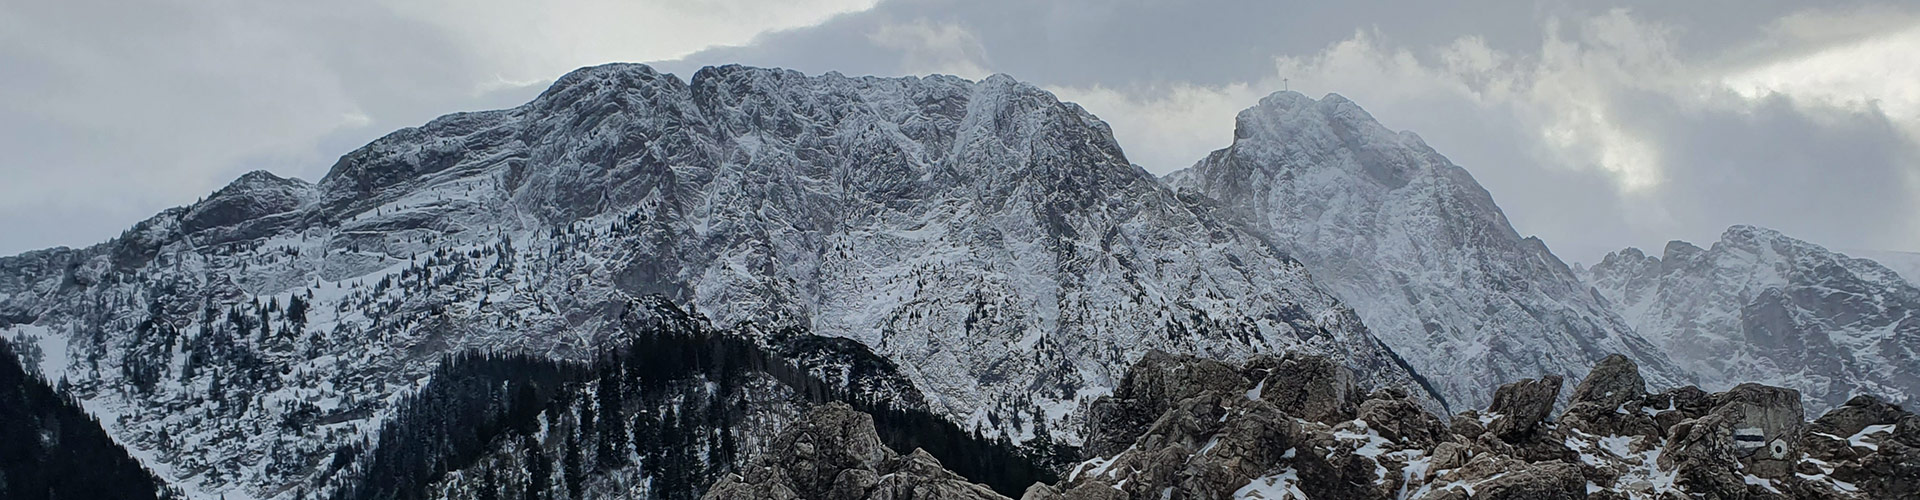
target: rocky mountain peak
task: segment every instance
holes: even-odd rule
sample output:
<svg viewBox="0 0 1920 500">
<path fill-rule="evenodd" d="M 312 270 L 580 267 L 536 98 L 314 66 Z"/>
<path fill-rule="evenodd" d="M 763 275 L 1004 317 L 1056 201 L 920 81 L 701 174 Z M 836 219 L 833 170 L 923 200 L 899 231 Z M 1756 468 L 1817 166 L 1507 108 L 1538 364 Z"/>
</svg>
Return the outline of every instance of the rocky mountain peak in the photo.
<svg viewBox="0 0 1920 500">
<path fill-rule="evenodd" d="M 332 449 L 380 425 L 400 392 L 418 386 L 442 357 L 470 351 L 511 352 L 576 361 L 610 342 L 636 298 L 657 295 L 726 327 L 761 333 L 796 329 L 863 346 L 895 366 L 938 418 L 1014 442 L 1079 443 L 1085 405 L 1114 388 L 1126 366 L 1152 349 L 1224 360 L 1292 350 L 1327 355 L 1352 372 L 1355 387 L 1402 387 L 1424 405 L 1440 399 L 1346 307 L 1270 242 L 1208 210 L 1187 203 L 1125 158 L 1106 125 L 1081 108 L 1014 78 L 875 78 L 732 66 L 702 69 L 689 80 L 626 63 L 575 70 L 525 106 L 450 115 L 389 134 L 345 155 L 313 186 L 252 174 L 201 205 L 158 214 L 109 245 L 0 263 L 0 311 L 7 336 L 56 342 L 75 361 L 59 367 L 91 405 L 123 412 L 109 427 L 122 442 L 160 457 L 238 457 L 229 465 L 163 458 L 168 480 L 201 491 L 277 491 L 285 484 L 318 482 Z M 274 424 L 289 411 L 328 424 L 328 435 Z M 203 415 L 264 406 L 188 427 L 166 420 L 176 413 Z"/>
<path fill-rule="evenodd" d="M 227 228 L 299 210 L 314 199 L 314 185 L 296 178 L 284 178 L 263 170 L 255 170 L 247 173 L 205 199 L 189 207 L 182 217 L 181 230 L 190 234 L 218 228 Z M 242 237 L 239 235 L 221 235 L 225 238 Z"/>
<path fill-rule="evenodd" d="M 1584 375 L 1587 365 L 1613 352 L 1626 353 L 1648 371 L 1652 385 L 1667 387 L 1688 379 L 1596 297 L 1539 239 L 1519 236 L 1486 190 L 1467 172 L 1409 133 L 1391 131 L 1354 102 L 1333 94 L 1317 101 L 1295 92 L 1279 92 L 1240 113 L 1233 145 L 1214 152 L 1190 169 L 1167 176 L 1168 183 L 1203 194 L 1263 232 L 1356 309 L 1371 329 L 1422 373 L 1440 381 L 1447 398 L 1478 406 L 1490 401 L 1489 387 L 1536 373 L 1553 373 L 1572 380 Z"/>
<path fill-rule="evenodd" d="M 1870 260 L 1852 258 L 1767 228 L 1743 225 L 1729 228 L 1707 249 L 1682 241 L 1669 242 L 1662 257 L 1639 256 L 1637 249 L 1615 252 L 1586 272 L 1588 281 L 1622 312 L 1635 329 L 1662 346 L 1678 362 L 1696 372 L 1709 387 L 1725 387 L 1739 381 L 1759 381 L 1793 388 L 1808 396 L 1808 414 L 1834 407 L 1856 394 L 1870 394 L 1905 402 L 1920 392 L 1920 376 L 1891 366 L 1911 366 L 1916 346 L 1920 346 L 1920 320 L 1912 316 L 1920 306 L 1920 291 L 1894 272 Z"/>
</svg>

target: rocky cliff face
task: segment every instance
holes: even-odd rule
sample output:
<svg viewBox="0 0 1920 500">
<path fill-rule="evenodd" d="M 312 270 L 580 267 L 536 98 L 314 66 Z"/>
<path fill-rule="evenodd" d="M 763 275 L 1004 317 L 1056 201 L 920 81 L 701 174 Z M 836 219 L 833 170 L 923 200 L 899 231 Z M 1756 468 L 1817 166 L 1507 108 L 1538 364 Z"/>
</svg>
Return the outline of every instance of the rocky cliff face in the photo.
<svg viewBox="0 0 1920 500">
<path fill-rule="evenodd" d="M 1700 374 L 1707 386 L 1723 388 L 1743 380 L 1795 388 L 1806 396 L 1809 414 L 1837 407 L 1855 395 L 1868 394 L 1907 405 L 1920 390 L 1920 315 L 1920 290 L 1894 272 L 1869 260 L 1852 258 L 1762 227 L 1734 226 L 1707 249 L 1681 241 L 1670 242 L 1660 257 L 1650 256 L 1631 248 L 1615 252 L 1586 271 L 1587 278 L 1638 330 L 1662 346 L 1678 363 Z"/>
<path fill-rule="evenodd" d="M 587 358 L 610 344 L 628 304 L 655 294 L 695 310 L 721 325 L 785 325 L 859 342 L 897 365 L 937 415 L 992 434 L 1078 443 L 1080 407 L 1114 388 L 1125 366 L 1152 348 L 1224 359 L 1292 350 L 1330 355 L 1363 385 L 1420 387 L 1412 373 L 1343 305 L 1269 242 L 1179 198 L 1150 175 L 1127 162 L 1104 124 L 1080 108 L 1010 78 L 855 78 L 733 66 L 703 69 L 688 81 L 638 65 L 610 65 L 571 72 L 527 105 L 505 110 L 455 114 L 391 134 L 346 155 L 317 184 L 251 173 L 199 204 L 162 212 L 103 245 L 0 257 L 0 333 L 49 353 L 39 365 L 50 379 L 67 379 L 114 436 L 192 495 L 295 496 L 292 484 L 326 484 L 341 450 L 365 441 L 446 354 L 473 350 L 522 352 L 559 359 Z"/>
<path fill-rule="evenodd" d="M 1658 387 L 1681 385 L 1690 377 L 1626 324 L 1538 239 L 1518 235 L 1489 195 L 1470 175 L 1409 133 L 1389 131 L 1353 102 L 1334 94 L 1317 101 L 1297 93 L 1281 92 L 1240 113 L 1232 145 L 1167 178 L 1170 184 L 1209 196 L 1304 264 L 1324 284 L 1356 310 L 1371 330 L 1462 408 L 1483 406 L 1492 399 L 1492 387 L 1524 377 L 1550 373 L 1577 380 L 1593 362 L 1611 353 L 1623 353 L 1645 367 L 1649 382 Z"/>
</svg>

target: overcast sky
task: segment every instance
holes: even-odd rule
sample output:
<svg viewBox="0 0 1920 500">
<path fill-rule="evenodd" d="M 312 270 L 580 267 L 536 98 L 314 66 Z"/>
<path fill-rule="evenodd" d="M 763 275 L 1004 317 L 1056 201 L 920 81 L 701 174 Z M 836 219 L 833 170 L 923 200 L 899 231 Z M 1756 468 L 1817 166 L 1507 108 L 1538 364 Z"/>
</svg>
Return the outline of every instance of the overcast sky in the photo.
<svg viewBox="0 0 1920 500">
<path fill-rule="evenodd" d="M 1284 86 L 1316 96 L 1339 92 L 1392 128 L 1414 131 L 1482 181 L 1522 233 L 1540 236 L 1567 261 L 1592 262 L 1608 251 L 1631 245 L 1656 251 L 1670 238 L 1709 243 L 1729 224 L 1759 224 L 1834 248 L 1920 249 L 1920 6 L 1887 3 L 1721 2 L 1297 2 L 850 0 L 565 1 L 542 5 L 510 0 L 348 0 L 325 2 L 264 2 L 241 0 L 0 0 L 0 255 L 55 245 L 81 246 L 105 240 L 163 208 L 190 203 L 255 168 L 317 181 L 338 156 L 387 132 L 449 112 L 513 106 L 575 66 L 638 60 L 687 77 L 702 65 L 739 63 L 851 74 L 1009 74 L 1079 103 L 1110 123 L 1131 160 L 1158 174 L 1178 170 L 1230 142 L 1234 113 Z"/>
</svg>

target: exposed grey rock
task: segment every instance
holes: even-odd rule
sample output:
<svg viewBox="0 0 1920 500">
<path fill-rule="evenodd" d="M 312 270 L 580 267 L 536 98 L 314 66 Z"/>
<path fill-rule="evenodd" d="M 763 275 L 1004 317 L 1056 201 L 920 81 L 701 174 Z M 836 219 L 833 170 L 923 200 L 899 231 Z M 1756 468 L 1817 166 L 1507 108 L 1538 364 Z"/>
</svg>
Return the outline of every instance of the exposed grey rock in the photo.
<svg viewBox="0 0 1920 500">
<path fill-rule="evenodd" d="M 1587 498 L 1585 481 L 1578 466 L 1571 464 L 1555 462 L 1540 464 L 1528 464 L 1506 472 L 1476 486 L 1473 498 L 1492 500 L 1567 500 Z"/>
<path fill-rule="evenodd" d="M 181 217 L 180 230 L 184 233 L 195 236 L 199 245 L 214 245 L 270 236 L 299 221 L 295 211 L 303 207 L 317 195 L 313 185 L 299 179 L 282 178 L 264 170 L 247 173 L 202 201 L 191 206 Z"/>
<path fill-rule="evenodd" d="M 1875 433 L 1872 442 L 1894 441 L 1908 447 L 1920 448 L 1920 420 L 1899 406 L 1889 404 L 1871 396 L 1862 395 L 1850 399 L 1846 404 L 1829 411 L 1806 426 L 1803 432 L 1802 443 L 1809 455 L 1823 460 L 1834 461 L 1850 459 L 1875 450 L 1878 446 L 1856 448 L 1850 438 L 1874 426 L 1893 426 L 1891 429 L 1880 427 L 1884 432 Z"/>
<path fill-rule="evenodd" d="M 1491 422 L 1491 417 L 1483 417 L 1480 410 L 1470 409 L 1451 417 L 1450 428 L 1452 432 L 1468 439 L 1475 439 L 1487 432 L 1486 424 Z"/>
<path fill-rule="evenodd" d="M 1328 423 L 1352 419 L 1362 394 L 1355 384 L 1352 371 L 1324 357 L 1289 353 L 1276 361 L 1258 360 L 1249 363 L 1248 371 L 1265 374 L 1256 385 L 1259 399 L 1271 402 L 1287 413 L 1313 421 Z"/>
<path fill-rule="evenodd" d="M 1188 398 L 1210 391 L 1223 394 L 1243 389 L 1249 384 L 1238 369 L 1224 363 L 1154 350 L 1147 353 L 1127 372 L 1112 395 L 1094 400 L 1088 415 L 1089 429 L 1083 450 L 1092 455 L 1112 454 L 1130 445 L 1172 406 Z"/>
<path fill-rule="evenodd" d="M 1571 403 L 1596 403 L 1601 406 L 1610 407 L 1618 406 L 1641 398 L 1646 392 L 1645 384 L 1638 367 L 1631 359 L 1619 354 L 1611 354 L 1601 360 L 1576 387 L 1571 398 Z"/>
<path fill-rule="evenodd" d="M 1712 409 L 1714 403 L 1710 394 L 1693 385 L 1667 390 L 1657 394 L 1649 395 L 1643 405 L 1647 412 L 1651 412 L 1658 426 L 1662 429 L 1668 429 L 1682 421 L 1703 416 Z"/>
<path fill-rule="evenodd" d="M 871 417 L 842 403 L 825 403 L 810 410 L 790 428 L 781 432 L 766 454 L 756 458 L 745 474 L 727 476 L 708 490 L 704 500 L 808 499 L 813 500 L 914 500 L 967 499 L 988 500 L 1005 498 L 983 485 L 971 483 L 941 466 L 938 460 L 919 448 L 903 457 L 880 443 Z"/>
<path fill-rule="evenodd" d="M 1292 354 L 1280 358 L 1262 357 L 1249 360 L 1244 368 L 1191 357 L 1148 354 L 1121 385 L 1123 390 L 1095 405 L 1093 422 L 1121 421 L 1099 416 L 1102 411 L 1135 411 L 1164 405 L 1162 413 L 1130 442 L 1118 439 L 1122 432 L 1090 431 L 1090 442 L 1110 443 L 1109 458 L 1099 465 L 1082 464 L 1061 484 L 1035 494 L 1037 498 L 1099 498 L 1117 491 L 1130 499 L 1154 499 L 1168 493 L 1176 498 L 1225 498 L 1278 469 L 1292 470 L 1304 492 L 1315 498 L 1375 498 L 1378 492 L 1396 488 L 1398 484 L 1376 474 L 1377 458 L 1355 453 L 1365 442 L 1355 442 L 1353 436 L 1382 432 L 1429 437 L 1445 429 L 1402 390 L 1380 390 L 1376 394 L 1389 400 L 1360 402 L 1350 374 L 1323 358 Z M 1369 416 L 1386 421 L 1384 431 L 1371 431 L 1369 422 L 1352 420 L 1358 405 L 1373 409 Z M 1288 412 L 1287 408 L 1317 413 L 1317 420 Z M 1169 404 L 1160 401 L 1171 394 L 1185 398 Z M 1401 423 L 1400 419 L 1415 414 L 1427 417 Z M 1189 384 L 1184 389 L 1164 384 Z M 1050 491 L 1062 496 L 1044 496 Z"/>
<path fill-rule="evenodd" d="M 1663 437 L 1662 428 L 1642 406 L 1648 396 L 1636 365 L 1624 356 L 1611 355 L 1601 361 L 1575 389 L 1571 404 L 1558 420 L 1561 425 L 1595 435 L 1619 435 L 1642 436 L 1656 440 Z"/>
<path fill-rule="evenodd" d="M 1389 441 L 1406 443 L 1418 448 L 1425 449 L 1450 438 L 1448 425 L 1429 412 L 1405 397 L 1405 393 L 1395 393 L 1391 391 L 1377 391 L 1360 404 L 1357 419 L 1367 421 L 1369 429 L 1376 431 Z"/>
<path fill-rule="evenodd" d="M 1799 393 L 1795 390 L 1754 384 L 1743 384 L 1727 392 L 1713 395 L 1714 406 L 1705 416 L 1680 422 L 1669 429 L 1665 452 L 1659 457 L 1659 467 L 1676 472 L 1676 482 L 1692 491 L 1722 494 L 1748 490 L 1742 473 L 1772 480 L 1783 480 L 1792 478 L 1792 467 L 1799 457 L 1797 442 L 1803 422 Z"/>
<path fill-rule="evenodd" d="M 1920 416 L 1870 396 L 1857 396 L 1807 425 L 1801 435 L 1801 447 L 1812 457 L 1824 461 L 1824 466 L 1798 471 L 1804 474 L 1824 474 L 1860 487 L 1871 498 L 1920 498 Z"/>
<path fill-rule="evenodd" d="M 1124 492 L 1102 481 L 1096 480 L 1083 481 L 1077 486 L 1063 492 L 1057 492 L 1051 487 L 1039 484 L 1028 490 L 1021 500 L 1124 500 L 1128 498 Z"/>
<path fill-rule="evenodd" d="M 1494 394 L 1489 412 L 1493 417 L 1486 430 L 1508 442 L 1517 442 L 1533 434 L 1552 412 L 1563 381 L 1558 375 L 1548 375 L 1538 379 L 1526 379 L 1500 386 Z"/>
<path fill-rule="evenodd" d="M 1675 500 L 1680 498 L 1857 500 L 1911 496 L 1916 459 L 1908 442 L 1910 414 L 1870 398 L 1862 398 L 1809 430 L 1867 432 L 1862 445 L 1842 445 L 1823 455 L 1804 456 L 1795 441 L 1815 432 L 1802 430 L 1797 392 L 1749 383 L 1714 395 L 1690 386 L 1646 395 L 1633 384 L 1635 366 L 1615 358 L 1592 370 L 1569 413 L 1556 422 L 1546 421 L 1561 382 L 1552 376 L 1509 384 L 1495 391 L 1494 408 L 1461 412 L 1449 428 L 1394 389 L 1376 390 L 1358 405 L 1354 419 L 1321 422 L 1288 413 L 1283 406 L 1234 385 L 1231 377 L 1155 377 L 1159 381 L 1210 384 L 1198 391 L 1161 387 L 1149 393 L 1188 395 L 1167 408 L 1137 440 L 1076 466 L 1060 484 L 1032 487 L 1027 500 L 1078 498 L 1145 500 L 1165 498 L 1291 497 L 1354 499 L 1537 499 Z M 1140 367 L 1160 374 L 1225 373 L 1211 361 L 1157 355 Z M 1264 382 L 1282 358 L 1251 359 L 1241 370 Z M 1748 432 L 1769 446 L 1746 446 Z M 1172 369 L 1167 363 L 1189 363 L 1187 370 Z M 1301 358 L 1293 366 L 1314 366 Z"/>
</svg>

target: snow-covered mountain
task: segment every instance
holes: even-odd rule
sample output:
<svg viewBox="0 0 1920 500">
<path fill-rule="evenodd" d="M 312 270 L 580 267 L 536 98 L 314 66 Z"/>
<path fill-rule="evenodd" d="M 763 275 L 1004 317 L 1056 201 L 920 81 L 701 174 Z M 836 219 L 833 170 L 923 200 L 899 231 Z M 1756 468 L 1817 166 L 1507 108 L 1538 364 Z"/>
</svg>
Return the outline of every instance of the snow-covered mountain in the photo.
<svg viewBox="0 0 1920 500">
<path fill-rule="evenodd" d="M 1891 270 L 1871 260 L 1854 258 L 1758 226 L 1733 226 L 1706 250 L 1684 241 L 1671 241 L 1658 258 L 1633 248 L 1616 251 L 1586 271 L 1588 281 L 1618 307 L 1639 332 L 1661 345 L 1676 362 L 1696 372 L 1709 388 L 1724 388 L 1740 382 L 1758 382 L 1798 389 L 1806 398 L 1809 413 L 1835 408 L 1857 394 L 1870 394 L 1897 404 L 1911 403 L 1920 392 L 1920 290 Z"/>
<path fill-rule="evenodd" d="M 688 80 L 625 64 L 578 69 L 527 105 L 505 110 L 455 114 L 388 135 L 346 155 L 317 184 L 253 172 L 195 205 L 164 211 L 107 243 L 81 249 L 59 248 L 0 258 L 0 334 L 45 352 L 37 363 L 50 380 L 66 379 L 110 432 L 162 476 L 193 494 L 288 498 L 327 484 L 448 354 L 475 351 L 530 353 L 570 360 L 590 357 L 614 344 L 621 319 L 642 296 L 659 296 L 697 311 L 721 326 L 790 325 L 859 342 L 898 366 L 934 414 L 1024 440 L 1043 428 L 1067 443 L 1080 439 L 1077 408 L 1110 391 L 1127 366 L 1151 348 L 1223 359 L 1291 349 L 1332 356 L 1370 385 L 1419 388 L 1417 376 L 1362 325 L 1358 317 L 1271 243 L 1179 198 L 1150 174 L 1128 163 L 1106 125 L 1077 106 L 1010 78 L 856 78 L 734 66 L 703 69 Z"/>
<path fill-rule="evenodd" d="M 1845 249 L 1839 251 L 1849 256 L 1871 260 L 1897 273 L 1909 283 L 1920 286 L 1920 253 L 1900 251 Z"/>
<path fill-rule="evenodd" d="M 1318 101 L 1295 92 L 1278 92 L 1238 115 L 1233 144 L 1166 178 L 1173 186 L 1200 192 L 1243 219 L 1308 267 L 1317 279 L 1358 312 L 1372 331 L 1437 386 L 1455 408 L 1485 407 L 1499 384 L 1548 373 L 1579 381 L 1593 363 L 1611 353 L 1625 354 L 1640 364 L 1654 388 L 1683 384 L 1690 378 L 1609 309 L 1538 238 L 1519 236 L 1489 195 L 1469 174 L 1410 133 L 1390 131 L 1352 101 L 1331 94 Z"/>
</svg>

